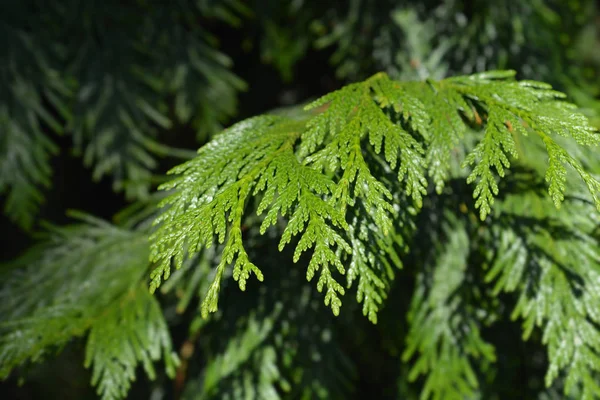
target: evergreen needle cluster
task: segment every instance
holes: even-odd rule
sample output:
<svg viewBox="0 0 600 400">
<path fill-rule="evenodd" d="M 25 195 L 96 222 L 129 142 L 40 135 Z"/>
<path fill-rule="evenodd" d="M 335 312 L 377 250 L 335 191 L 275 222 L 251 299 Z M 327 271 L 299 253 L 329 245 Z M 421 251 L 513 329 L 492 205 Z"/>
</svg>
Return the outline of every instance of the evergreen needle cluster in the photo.
<svg viewBox="0 0 600 400">
<path fill-rule="evenodd" d="M 0 4 L 0 194 L 6 195 L 5 213 L 23 228 L 32 229 L 38 210 L 44 199 L 44 190 L 52 185 L 52 158 L 58 154 L 57 136 L 69 136 L 72 149 L 92 171 L 94 181 L 109 175 L 113 180 L 113 189 L 124 192 L 130 200 L 147 198 L 160 157 L 171 156 L 188 159 L 187 152 L 172 148 L 159 138 L 161 131 L 169 130 L 178 124 L 190 123 L 196 127 L 200 137 L 222 129 L 222 122 L 236 112 L 237 94 L 246 84 L 230 71 L 231 60 L 214 47 L 214 38 L 194 20 L 201 17 L 237 23 L 245 8 L 236 1 L 177 1 L 173 4 L 156 5 L 143 2 L 134 2 L 124 6 L 118 2 L 70 0 L 60 4 L 35 5 L 36 1 Z"/>
<path fill-rule="evenodd" d="M 170 171 L 178 176 L 161 188 L 172 191 L 162 203 L 165 209 L 156 220 L 157 227 L 152 236 L 151 259 L 158 264 L 151 276 L 151 292 L 189 257 L 216 244 L 222 250 L 215 275 L 202 303 L 202 315 L 217 311 L 220 288 L 228 266 L 233 265 L 232 277 L 244 291 L 252 274 L 259 280 L 269 279 L 261 270 L 260 259 L 252 260 L 244 243 L 244 227 L 252 214 L 258 214 L 262 235 L 276 225 L 280 251 L 289 245 L 294 247 L 292 262 L 307 258 L 306 279 L 317 277 L 317 291 L 325 293 L 324 302 L 338 316 L 345 292 L 357 281 L 357 301 L 363 303 L 363 313 L 374 323 L 382 305 L 415 228 L 415 220 L 427 196 L 444 194 L 444 186 L 464 170 L 481 224 L 490 213 L 512 163 L 517 162 L 528 146 L 543 146 L 549 162 L 544 174 L 549 197 L 558 209 L 567 195 L 567 167 L 588 189 L 589 203 L 600 209 L 600 182 L 560 143 L 561 137 L 584 147 L 598 144 L 600 136 L 561 94 L 542 82 L 515 81 L 513 71 L 495 71 L 451 78 L 439 81 L 395 82 L 382 73 L 329 94 L 305 107 L 313 112 L 301 118 L 265 115 L 237 123 L 199 150 L 197 157 Z M 584 399 L 600 394 L 593 377 L 598 367 L 596 330 L 589 324 L 595 320 L 593 279 L 585 268 L 599 261 L 596 247 L 584 248 L 595 240 L 580 232 L 555 247 L 545 241 L 537 254 L 533 240 L 538 236 L 553 240 L 541 231 L 521 233 L 527 227 L 510 218 L 526 218 L 508 213 L 494 219 L 490 227 L 494 239 L 508 246 L 497 248 L 491 243 L 483 243 L 493 253 L 490 272 L 482 280 L 495 283 L 495 292 L 520 290 L 522 295 L 513 314 L 524 318 L 525 338 L 536 324 L 543 326 L 551 364 L 546 380 L 549 386 L 561 370 L 567 373 L 566 390 L 582 387 Z M 494 348 L 480 337 L 475 310 L 453 316 L 463 300 L 455 293 L 462 284 L 471 246 L 459 220 L 446 229 L 448 242 L 435 259 L 431 270 L 424 269 L 420 278 L 433 282 L 418 285 L 409 319 L 412 327 L 404 357 L 409 361 L 417 351 L 421 354 L 412 371 L 413 379 L 424 373 L 429 375 L 422 398 L 459 398 L 479 387 L 469 357 L 494 361 Z M 575 300 L 572 276 L 561 269 L 569 265 L 587 283 Z M 536 276 L 532 287 L 521 277 L 525 269 L 539 268 L 541 276 Z M 447 374 L 455 374 L 455 383 L 448 386 Z"/>
<path fill-rule="evenodd" d="M 564 199 L 566 187 L 566 166 L 572 167 L 588 187 L 596 207 L 600 208 L 600 184 L 581 164 L 556 142 L 555 136 L 566 136 L 585 146 L 598 144 L 600 137 L 584 116 L 574 111 L 574 105 L 562 101 L 564 95 L 539 82 L 515 81 L 513 71 L 497 71 L 439 81 L 396 82 L 381 74 L 331 93 L 308 105 L 307 110 L 322 108 L 320 112 L 300 120 L 276 116 L 261 116 L 236 124 L 200 150 L 198 157 L 170 171 L 181 176 L 162 186 L 163 190 L 176 189 L 161 205 L 168 207 L 157 220 L 158 228 L 153 235 L 152 260 L 159 264 L 152 274 L 152 292 L 170 275 L 171 259 L 177 269 L 181 267 L 186 253 L 192 255 L 216 242 L 224 245 L 216 277 L 203 306 L 203 312 L 216 311 L 220 280 L 227 265 L 234 263 L 233 276 L 243 291 L 251 273 L 263 281 L 263 273 L 248 257 L 242 241 L 242 224 L 250 206 L 259 215 L 266 213 L 260 228 L 262 234 L 282 217 L 287 217 L 279 246 L 280 250 L 297 237 L 293 261 L 297 261 L 306 250 L 312 249 L 307 275 L 309 281 L 319 272 L 318 290 L 326 290 L 325 301 L 338 315 L 344 288 L 335 277 L 334 271 L 345 274 L 348 259 L 360 264 L 351 276 L 370 282 L 369 289 L 358 295 L 367 302 L 381 303 L 379 289 L 386 285 L 368 270 L 379 264 L 355 259 L 368 255 L 351 241 L 350 233 L 368 229 L 380 249 L 392 253 L 400 228 L 396 220 L 402 209 L 417 210 L 421 208 L 431 180 L 437 193 L 441 193 L 450 174 L 451 157 L 470 127 L 480 130 L 478 142 L 462 161 L 463 168 L 471 168 L 466 182 L 474 184 L 473 195 L 481 220 L 485 220 L 499 192 L 499 182 L 518 155 L 518 141 L 529 135 L 536 135 L 546 147 L 549 163 L 545 178 L 549 185 L 549 193 L 557 208 Z M 359 224 L 349 218 L 353 213 L 369 215 Z M 389 180 L 392 170 L 396 179 Z"/>
<path fill-rule="evenodd" d="M 155 375 L 154 362 L 163 359 L 170 377 L 174 375 L 178 360 L 172 349 L 171 339 L 159 302 L 148 292 L 144 279 L 148 270 L 148 252 L 147 235 L 142 231 L 127 230 L 87 215 L 75 213 L 82 223 L 66 227 L 49 227 L 46 241 L 17 260 L 3 273 L 3 286 L 0 292 L 0 313 L 3 317 L 0 327 L 0 378 L 6 378 L 11 370 L 30 361 L 41 361 L 58 348 L 62 348 L 74 338 L 86 335 L 85 367 L 92 367 L 92 382 L 103 400 L 125 398 L 137 369 L 140 364 L 151 378 Z"/>
</svg>

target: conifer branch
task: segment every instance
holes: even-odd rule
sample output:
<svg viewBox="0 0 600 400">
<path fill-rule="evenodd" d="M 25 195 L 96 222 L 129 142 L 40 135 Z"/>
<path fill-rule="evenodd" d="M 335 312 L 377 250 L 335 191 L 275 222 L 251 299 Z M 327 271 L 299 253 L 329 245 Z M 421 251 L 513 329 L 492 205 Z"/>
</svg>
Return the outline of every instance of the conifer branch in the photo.
<svg viewBox="0 0 600 400">
<path fill-rule="evenodd" d="M 5 214 L 22 228 L 28 230 L 33 227 L 38 210 L 44 199 L 43 191 L 50 186 L 52 173 L 51 158 L 58 153 L 58 147 L 47 134 L 48 128 L 60 135 L 64 130 L 60 119 L 64 118 L 65 98 L 70 92 L 67 84 L 58 80 L 56 72 L 51 69 L 53 58 L 47 49 L 49 45 L 46 41 L 35 37 L 31 32 L 19 25 L 21 15 L 16 15 L 3 7 L 0 11 L 0 35 L 7 44 L 0 55 L 0 195 L 5 196 Z M 56 112 L 47 109 L 46 102 L 56 108 Z"/>
<path fill-rule="evenodd" d="M 46 242 L 31 250 L 3 270 L 3 284 L 0 294 L 0 313 L 3 317 L 0 327 L 0 378 L 5 379 L 16 368 L 31 362 L 40 362 L 49 354 L 64 347 L 73 339 L 87 334 L 87 341 L 85 365 L 92 368 L 92 381 L 102 399 L 109 400 L 125 398 L 138 365 L 142 364 L 151 380 L 155 377 L 154 362 L 164 358 L 167 374 L 173 376 L 178 360 L 172 350 L 170 335 L 157 300 L 147 292 L 143 278 L 148 268 L 148 246 L 146 232 L 125 230 L 98 219 L 81 214 L 74 214 L 83 221 L 77 225 L 49 228 Z"/>
<path fill-rule="evenodd" d="M 412 381 L 425 374 L 425 381 L 420 398 L 424 400 L 429 399 L 456 399 L 473 398 L 479 394 L 481 371 L 485 371 L 496 358 L 494 347 L 483 339 L 481 331 L 482 324 L 477 314 L 477 306 L 470 303 L 472 297 L 472 283 L 468 282 L 469 273 L 470 239 L 464 223 L 449 213 L 445 216 L 442 237 L 436 237 L 431 241 L 437 245 L 429 254 L 429 262 L 435 265 L 425 265 L 418 275 L 417 288 L 408 315 L 410 330 L 407 336 L 407 345 L 402 357 L 404 361 L 413 360 L 408 378 Z"/>
<path fill-rule="evenodd" d="M 203 141 L 221 129 L 223 124 L 236 112 L 238 92 L 245 89 L 245 83 L 230 71 L 233 62 L 215 47 L 214 39 L 196 21 L 204 16 L 238 24 L 249 12 L 240 1 L 234 0 L 196 2 L 178 1 L 175 7 L 169 3 L 153 5 L 139 3 L 120 6 L 93 1 L 81 5 L 78 1 L 47 5 L 50 18 L 25 5 L 8 4 L 0 9 L 0 36 L 4 38 L 0 60 L 0 194 L 6 196 L 5 213 L 25 230 L 34 226 L 38 209 L 44 200 L 43 189 L 50 187 L 52 174 L 51 159 L 59 150 L 52 137 L 54 133 L 72 135 L 74 153 L 82 157 L 84 165 L 91 168 L 95 181 L 110 175 L 115 191 L 123 191 L 129 200 L 147 199 L 159 157 L 172 156 L 189 158 L 185 153 L 159 143 L 159 130 L 168 130 L 178 123 L 194 126 Z"/>
<path fill-rule="evenodd" d="M 256 117 L 233 126 L 200 150 L 198 157 L 172 170 L 178 177 L 161 188 L 174 191 L 162 204 L 167 207 L 156 221 L 157 228 L 152 237 L 152 259 L 158 266 L 152 274 L 151 290 L 155 290 L 170 273 L 172 260 L 176 269 L 181 267 L 184 259 L 217 242 L 224 243 L 223 254 L 213 283 L 203 306 L 203 315 L 216 310 L 220 281 L 225 267 L 235 261 L 233 276 L 243 291 L 251 272 L 263 280 L 259 267 L 248 259 L 240 231 L 243 219 L 253 211 L 260 215 L 266 211 L 261 227 L 262 234 L 283 217 L 287 221 L 279 244 L 280 251 L 297 236 L 295 263 L 305 251 L 312 250 L 306 277 L 310 280 L 320 269 L 317 290 L 326 289 L 325 301 L 337 316 L 344 291 L 336 276 L 348 273 L 345 265 L 353 265 L 349 283 L 359 278 L 359 299 L 366 299 L 365 312 L 375 322 L 375 311 L 381 298 L 382 276 L 376 278 L 351 251 L 357 227 L 349 226 L 353 213 L 368 215 L 370 229 L 385 238 L 391 234 L 400 208 L 419 209 L 429 189 L 428 175 L 439 194 L 447 180 L 455 150 L 471 127 L 481 132 L 473 150 L 463 159 L 463 168 L 472 167 L 466 182 L 475 183 L 474 198 L 482 221 L 490 213 L 499 189 L 498 181 L 505 176 L 512 160 L 517 159 L 516 138 L 534 133 L 546 144 L 551 162 L 546 174 L 550 195 L 558 206 L 564 193 L 564 163 L 572 166 L 588 187 L 598 209 L 600 185 L 566 149 L 554 145 L 553 136 L 565 136 L 583 146 L 598 145 L 600 137 L 560 94 L 544 83 L 514 80 L 514 71 L 492 71 L 482 74 L 421 82 L 396 82 L 382 73 L 324 96 L 305 107 L 309 111 L 324 106 L 322 112 L 297 119 L 272 116 Z M 385 179 L 389 171 L 395 171 L 396 183 Z M 374 252 L 383 248 L 381 243 L 374 243 Z M 394 197 L 400 195 L 407 197 L 398 203 Z"/>
<path fill-rule="evenodd" d="M 598 218 L 590 217 L 594 212 L 590 204 L 577 199 L 568 199 L 569 204 L 558 212 L 549 210 L 547 199 L 541 199 L 530 192 L 510 196 L 501 207 L 501 214 L 493 228 L 494 235 L 489 239 L 497 243 L 497 250 L 492 253 L 493 259 L 486 280 L 494 283 L 495 293 L 503 291 L 517 293 L 519 298 L 511 317 L 523 320 L 523 339 L 529 338 L 535 328 L 540 328 L 543 334 L 542 342 L 548 347 L 549 368 L 544 381 L 549 388 L 559 376 L 564 377 L 564 393 L 584 399 L 594 399 L 600 396 L 600 388 L 597 383 L 600 376 L 600 335 L 597 329 L 600 319 L 597 311 L 600 256 L 598 249 L 598 237 L 593 235 L 599 225 Z"/>
</svg>

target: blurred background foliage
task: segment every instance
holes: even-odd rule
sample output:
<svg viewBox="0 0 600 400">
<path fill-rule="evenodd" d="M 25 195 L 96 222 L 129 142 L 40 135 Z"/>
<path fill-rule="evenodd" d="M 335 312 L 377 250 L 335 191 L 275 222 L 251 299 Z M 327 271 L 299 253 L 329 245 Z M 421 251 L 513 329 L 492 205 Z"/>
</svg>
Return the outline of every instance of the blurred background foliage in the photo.
<svg viewBox="0 0 600 400">
<path fill-rule="evenodd" d="M 523 169 L 513 175 L 498 202 L 502 224 L 482 228 L 464 199 L 469 191 L 458 173 L 442 196 L 430 197 L 414 225 L 428 227 L 415 233 L 404 264 L 424 267 L 399 270 L 376 326 L 362 317 L 360 307 L 349 300 L 339 318 L 333 318 L 298 268 L 282 268 L 275 237 L 261 236 L 254 227 L 245 233 L 252 255 L 271 278 L 263 284 L 252 284 L 244 293 L 225 281 L 221 291 L 220 311 L 205 321 L 198 314 L 199 299 L 206 293 L 218 252 L 207 251 L 188 262 L 151 298 L 144 289 L 149 271 L 147 237 L 160 195 L 152 193 L 170 167 L 195 155 L 194 151 L 231 122 L 272 110 L 294 115 L 295 105 L 382 70 L 398 80 L 433 79 L 494 69 L 515 69 L 519 79 L 543 80 L 563 91 L 600 128 L 600 16 L 596 2 L 589 0 L 457 0 L 433 1 L 351 0 L 342 3 L 317 0 L 176 0 L 171 2 L 75 0 L 56 2 L 26 0 L 0 3 L 0 192 L 2 196 L 0 321 L 0 360 L 15 359 L 16 365 L 1 362 L 0 375 L 9 377 L 0 388 L 10 398 L 96 398 L 95 390 L 108 400 L 128 393 L 130 398 L 234 399 L 243 398 L 418 398 L 422 387 L 436 382 L 410 369 L 417 354 L 406 349 L 429 326 L 447 326 L 439 346 L 453 346 L 471 319 L 484 327 L 479 334 L 497 349 L 493 358 L 472 368 L 480 387 L 467 398 L 504 399 L 563 399 L 561 379 L 549 389 L 543 385 L 548 361 L 539 330 L 523 343 L 519 326 L 509 316 L 518 296 L 507 290 L 491 295 L 478 276 L 486 273 L 463 265 L 494 265 L 488 249 L 500 248 L 510 235 L 533 227 L 558 236 L 553 218 L 586 231 L 596 252 L 600 230 L 586 205 L 574 206 L 575 214 L 556 214 L 530 184 L 546 162 L 539 149 L 527 148 Z M 592 173 L 600 174 L 600 161 L 591 151 L 577 155 Z M 115 371 L 112 335 L 125 344 L 116 354 L 128 354 Z M 453 265 L 458 266 L 449 282 L 434 278 Z M 436 319 L 436 306 L 459 319 Z M 29 358 L 47 360 L 40 364 L 19 363 Z M 416 315 L 425 303 L 430 314 Z M 404 316 L 422 321 L 416 328 Z M 459 361 L 473 356 L 455 353 Z M 29 342 L 28 353 L 18 343 Z M 7 373 L 18 364 L 18 373 Z M 443 256 L 451 262 L 436 263 Z"/>
</svg>

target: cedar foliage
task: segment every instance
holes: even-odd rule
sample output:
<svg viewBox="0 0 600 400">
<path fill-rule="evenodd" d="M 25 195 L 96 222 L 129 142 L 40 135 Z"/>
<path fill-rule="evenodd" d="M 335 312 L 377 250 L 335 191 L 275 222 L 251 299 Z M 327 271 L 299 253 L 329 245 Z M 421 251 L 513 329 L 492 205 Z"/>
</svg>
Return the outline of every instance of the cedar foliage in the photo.
<svg viewBox="0 0 600 400">
<path fill-rule="evenodd" d="M 593 25 L 597 14 L 593 1 L 486 2 L 475 0 L 408 2 L 353 0 L 339 6 L 315 0 L 292 2 L 209 0 L 165 3 L 69 0 L 58 5 L 30 0 L 0 7 L 0 186 L 6 216 L 20 229 L 34 233 L 35 244 L 0 266 L 0 379 L 33 381 L 50 372 L 55 354 L 68 347 L 81 358 L 63 361 L 88 368 L 90 384 L 102 400 L 137 397 L 201 399 L 374 398 L 442 399 L 511 398 L 600 399 L 600 175 L 598 118 L 600 87 L 597 83 L 599 36 Z M 236 75 L 228 50 L 248 65 L 255 61 L 218 36 L 224 32 L 245 37 L 241 49 L 251 49 L 256 59 L 277 71 L 285 83 L 300 79 L 300 64 L 321 52 L 329 56 L 337 87 L 314 100 L 291 96 L 296 104 L 248 118 L 238 92 L 248 89 L 251 103 L 266 95 Z M 53 187 L 52 159 L 69 151 L 81 158 L 96 182 L 108 176 L 125 205 L 110 221 L 77 210 L 68 213 L 74 222 L 64 225 L 40 221 L 44 199 Z M 197 141 L 198 153 L 187 149 L 190 138 Z M 58 388 L 61 397 L 84 395 Z"/>
</svg>

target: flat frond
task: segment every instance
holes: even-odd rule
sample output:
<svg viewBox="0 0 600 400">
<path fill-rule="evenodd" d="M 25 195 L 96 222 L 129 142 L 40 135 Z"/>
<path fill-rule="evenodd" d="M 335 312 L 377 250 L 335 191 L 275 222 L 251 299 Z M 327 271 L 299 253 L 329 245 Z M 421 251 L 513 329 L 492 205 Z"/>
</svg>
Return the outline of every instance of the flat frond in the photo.
<svg viewBox="0 0 600 400">
<path fill-rule="evenodd" d="M 131 381 L 135 380 L 136 369 L 140 363 L 151 380 L 156 378 L 153 362 L 163 359 L 166 365 L 167 374 L 173 378 L 175 374 L 175 368 L 178 363 L 177 357 L 171 350 L 171 341 L 169 332 L 160 307 L 157 301 L 148 291 L 146 285 L 143 284 L 133 288 L 117 300 L 118 304 L 109 304 L 105 312 L 98 316 L 91 327 L 87 341 L 85 367 L 92 367 L 92 384 L 97 387 L 97 392 L 103 400 L 122 399 L 126 397 L 130 387 Z"/>
<path fill-rule="evenodd" d="M 39 362 L 52 352 L 65 346 L 73 339 L 89 333 L 86 365 L 93 367 L 93 383 L 105 400 L 124 398 L 137 365 L 141 363 L 152 379 L 153 373 L 152 362 L 164 357 L 169 374 L 178 360 L 171 352 L 171 342 L 160 308 L 144 287 L 145 275 L 149 267 L 147 233 L 127 230 L 85 215 L 77 214 L 82 223 L 63 227 L 51 227 L 45 242 L 31 249 L 4 270 L 0 295 L 0 313 L 3 317 L 0 327 L 0 377 L 5 379 L 13 369 L 30 362 Z"/>
<path fill-rule="evenodd" d="M 49 131 L 60 135 L 63 131 L 61 119 L 64 106 L 64 95 L 70 91 L 57 81 L 56 72 L 52 70 L 50 51 L 46 50 L 48 44 L 21 27 L 12 13 L 3 11 L 0 20 L 0 36 L 4 38 L 3 50 L 0 56 L 0 194 L 5 196 L 5 211 L 9 218 L 25 229 L 30 229 L 34 224 L 38 210 L 44 199 L 43 190 L 50 186 L 52 170 L 50 160 L 58 151 L 58 147 L 49 136 Z M 52 104 L 58 112 L 47 110 L 46 102 Z"/>
<path fill-rule="evenodd" d="M 263 280 L 257 261 L 250 260 L 243 244 L 242 226 L 253 211 L 262 219 L 261 234 L 274 225 L 282 227 L 280 250 L 294 241 L 296 250 L 293 257 L 295 263 L 306 252 L 309 259 L 307 274 L 309 280 L 318 273 L 317 290 L 325 290 L 325 302 L 338 315 L 344 289 L 337 276 L 347 274 L 349 264 L 352 273 L 346 277 L 348 283 L 359 281 L 358 300 L 365 300 L 365 312 L 373 322 L 389 280 L 380 275 L 387 267 L 373 269 L 375 261 L 369 254 L 383 254 L 396 262 L 400 246 L 390 244 L 388 236 L 398 243 L 406 242 L 395 226 L 402 226 L 402 212 L 417 213 L 429 191 L 428 174 L 439 194 L 451 176 L 451 167 L 461 161 L 464 169 L 470 169 L 466 182 L 475 183 L 474 198 L 482 220 L 489 214 L 512 159 L 519 158 L 519 140 L 533 134 L 547 145 L 551 163 L 546 173 L 551 197 L 559 204 L 564 194 L 564 165 L 568 164 L 582 177 L 598 207 L 600 183 L 565 149 L 554 143 L 554 136 L 570 138 L 580 145 L 597 145 L 600 137 L 570 105 L 562 101 L 563 95 L 544 83 L 514 80 L 514 71 L 492 71 L 482 74 L 421 82 L 397 82 L 382 73 L 328 94 L 305 107 L 313 113 L 294 118 L 283 115 L 257 117 L 236 124 L 200 150 L 197 158 L 172 170 L 177 177 L 162 188 L 174 190 L 164 202 L 165 210 L 156 220 L 157 228 L 152 237 L 152 259 L 159 265 L 152 275 L 151 291 L 170 275 L 171 263 L 178 269 L 186 258 L 217 241 L 223 248 L 215 279 L 204 302 L 203 314 L 216 311 L 219 289 L 225 266 L 233 264 L 233 276 L 243 291 L 251 273 Z M 365 248 L 356 241 L 367 225 L 376 239 Z M 456 160 L 471 144 L 475 147 L 461 160 Z"/>
<path fill-rule="evenodd" d="M 19 121 L 17 117 L 9 114 L 6 109 L 0 106 L 0 193 L 6 195 L 5 212 L 11 219 L 25 229 L 29 229 L 33 226 L 38 209 L 44 198 L 43 189 L 50 186 L 52 170 L 50 164 L 50 157 L 58 152 L 58 148 L 41 130 L 40 123 L 33 111 L 25 112 L 25 121 Z"/>
<path fill-rule="evenodd" d="M 548 348 L 549 368 L 546 375 L 546 386 L 550 387 L 559 376 L 564 380 L 565 395 L 580 393 L 578 398 L 594 399 L 600 396 L 600 388 L 597 384 L 600 373 L 600 334 L 597 329 L 600 317 L 597 310 L 600 275 L 599 269 L 600 259 L 596 238 L 592 234 L 598 223 L 597 218 L 588 218 L 593 209 L 590 204 L 573 199 L 559 212 L 549 212 L 548 200 L 531 195 L 511 195 L 502 206 L 502 213 L 494 230 L 494 238 L 499 244 L 487 277 L 488 281 L 494 282 L 496 292 L 505 291 L 518 293 L 518 301 L 512 314 L 513 318 L 522 320 L 524 339 L 529 338 L 535 328 L 540 328 L 543 333 L 542 341 Z"/>
<path fill-rule="evenodd" d="M 478 372 L 491 362 L 495 361 L 495 348 L 483 339 L 481 333 L 481 323 L 477 315 L 477 311 L 465 296 L 469 291 L 469 284 L 467 280 L 470 243 L 468 234 L 463 223 L 451 217 L 444 226 L 444 238 L 438 243 L 433 256 L 430 255 L 432 265 L 423 269 L 419 274 L 417 287 L 408 315 L 410 330 L 406 339 L 407 345 L 402 357 L 405 362 L 413 359 L 408 379 L 412 381 L 425 374 L 425 380 L 420 398 L 424 400 L 429 399 L 455 399 L 474 398 L 479 389 Z"/>
</svg>

